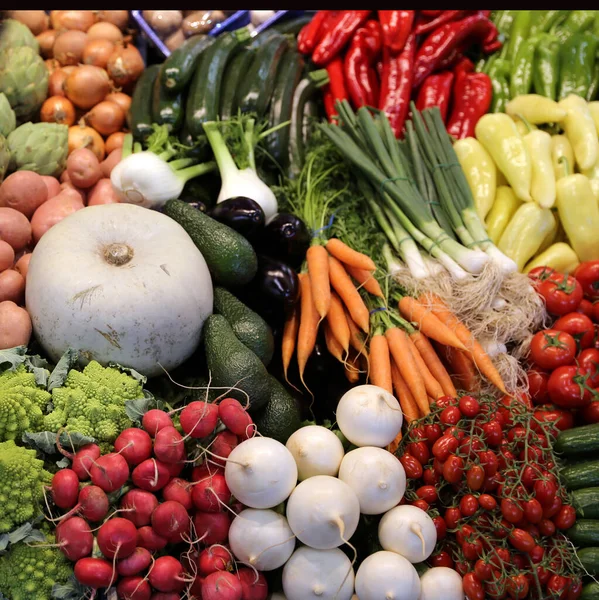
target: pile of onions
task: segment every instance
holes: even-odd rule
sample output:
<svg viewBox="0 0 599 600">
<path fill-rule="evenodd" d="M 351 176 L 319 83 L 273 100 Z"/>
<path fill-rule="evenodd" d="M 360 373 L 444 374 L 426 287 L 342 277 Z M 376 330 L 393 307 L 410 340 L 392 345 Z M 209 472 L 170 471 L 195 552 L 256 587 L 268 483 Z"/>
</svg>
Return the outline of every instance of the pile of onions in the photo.
<svg viewBox="0 0 599 600">
<path fill-rule="evenodd" d="M 77 30 L 70 30 L 59 34 L 56 39 L 53 46 L 53 57 L 62 65 L 77 65 L 83 60 L 83 52 L 87 42 L 87 33 Z"/>
<path fill-rule="evenodd" d="M 65 93 L 68 99 L 72 101 L 75 106 L 84 109 L 90 109 L 103 100 L 110 91 L 111 87 L 111 83 L 107 73 L 104 69 L 91 65 L 81 65 L 69 74 L 64 84 Z"/>
<path fill-rule="evenodd" d="M 108 136 L 121 130 L 125 122 L 126 114 L 118 104 L 110 101 L 105 100 L 95 105 L 84 117 L 85 121 L 99 133 L 104 136 Z"/>
<path fill-rule="evenodd" d="M 105 40 L 110 41 L 115 44 L 123 41 L 123 35 L 120 29 L 114 24 L 107 22 L 97 22 L 91 26 L 87 32 L 88 40 Z"/>
<path fill-rule="evenodd" d="M 95 23 L 96 19 L 94 11 L 88 10 L 82 10 L 78 11 L 74 10 L 55 10 L 50 12 L 50 18 L 53 29 L 60 30 L 77 30 L 85 32 Z"/>
<path fill-rule="evenodd" d="M 107 66 L 108 60 L 114 50 L 114 44 L 112 41 L 104 39 L 94 39 L 87 42 L 83 52 L 83 63 L 99 67 L 104 69 Z"/>
<path fill-rule="evenodd" d="M 133 83 L 139 78 L 145 67 L 143 59 L 136 47 L 131 44 L 117 44 L 114 51 L 109 58 L 106 68 L 110 78 L 117 87 L 124 87 Z"/>
<path fill-rule="evenodd" d="M 78 124 L 70 127 L 68 133 L 68 154 L 79 148 L 87 148 L 95 154 L 99 161 L 103 161 L 105 157 L 105 144 L 103 138 L 94 128 L 87 126 L 82 119 Z"/>
<path fill-rule="evenodd" d="M 76 117 L 75 108 L 70 100 L 65 97 L 59 95 L 48 97 L 43 104 L 40 111 L 40 117 L 41 121 L 45 122 L 63 124 L 69 126 L 73 125 Z"/>
<path fill-rule="evenodd" d="M 131 105 L 131 97 L 121 92 L 114 92 L 107 95 L 105 99 L 110 102 L 113 102 L 119 105 L 126 114 L 127 114 Z"/>
</svg>

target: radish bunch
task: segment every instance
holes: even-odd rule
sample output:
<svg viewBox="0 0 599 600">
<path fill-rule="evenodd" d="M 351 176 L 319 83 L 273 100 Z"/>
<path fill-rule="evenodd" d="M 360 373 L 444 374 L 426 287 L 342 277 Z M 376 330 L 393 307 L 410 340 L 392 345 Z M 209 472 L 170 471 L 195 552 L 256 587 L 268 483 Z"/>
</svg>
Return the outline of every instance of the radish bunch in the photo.
<svg viewBox="0 0 599 600">
<path fill-rule="evenodd" d="M 50 515 L 56 525 L 56 540 L 62 552 L 73 562 L 75 575 L 80 583 L 93 589 L 115 588 L 118 598 L 126 600 L 175 600 L 183 597 L 198 600 L 266 600 L 268 593 L 265 577 L 252 565 L 237 563 L 229 547 L 229 529 L 234 516 L 246 508 L 231 493 L 224 473 L 229 457 L 242 441 L 274 441 L 267 438 L 253 438 L 254 428 L 251 418 L 237 400 L 225 399 L 217 405 L 198 401 L 190 403 L 179 414 L 180 431 L 168 413 L 157 409 L 148 411 L 142 418 L 142 428 L 129 428 L 121 432 L 114 445 L 114 451 L 103 455 L 96 443 L 83 446 L 74 455 L 63 452 L 73 461 L 70 468 L 61 469 L 54 476 L 49 489 L 53 505 L 62 512 L 61 516 Z M 293 487 L 298 478 L 294 472 Z"/>
</svg>

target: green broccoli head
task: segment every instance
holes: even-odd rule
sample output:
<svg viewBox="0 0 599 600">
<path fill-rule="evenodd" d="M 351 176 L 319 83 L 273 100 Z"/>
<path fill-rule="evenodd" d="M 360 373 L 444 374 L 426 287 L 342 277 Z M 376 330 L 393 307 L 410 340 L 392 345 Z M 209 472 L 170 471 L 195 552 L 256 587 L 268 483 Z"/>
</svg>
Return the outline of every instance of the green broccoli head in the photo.
<svg viewBox="0 0 599 600">
<path fill-rule="evenodd" d="M 49 393 L 37 386 L 34 374 L 27 371 L 22 364 L 17 370 L 4 372 L 0 376 L 0 441 L 9 440 L 20 438 L 24 431 L 39 431 L 43 424 L 43 415 L 51 397 Z"/>
<path fill-rule="evenodd" d="M 29 521 L 40 513 L 40 504 L 43 494 L 43 485 L 51 482 L 52 475 L 43 468 L 43 461 L 36 458 L 36 451 L 17 446 L 12 439 L 0 444 L 0 533 L 8 532 L 25 522 Z"/>
<path fill-rule="evenodd" d="M 41 542 L 32 542 L 31 545 L 22 542 L 12 546 L 8 553 L 0 558 L 0 592 L 7 598 L 11 600 L 51 600 L 53 584 L 65 584 L 73 573 L 71 565 L 68 560 L 58 548 L 41 547 Z M 45 544 L 55 544 L 55 537 L 47 534 Z"/>
</svg>

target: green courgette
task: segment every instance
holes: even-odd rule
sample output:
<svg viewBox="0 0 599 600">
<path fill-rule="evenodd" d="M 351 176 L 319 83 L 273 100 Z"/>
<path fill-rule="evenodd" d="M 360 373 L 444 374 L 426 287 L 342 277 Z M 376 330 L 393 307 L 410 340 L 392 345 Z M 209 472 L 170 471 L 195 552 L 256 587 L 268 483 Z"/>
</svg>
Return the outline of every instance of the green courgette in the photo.
<svg viewBox="0 0 599 600">
<path fill-rule="evenodd" d="M 599 519 L 599 487 L 595 487 L 591 488 L 586 488 L 575 490 L 572 494 L 572 503 L 576 510 L 578 517 L 593 519 Z"/>
<path fill-rule="evenodd" d="M 275 32 L 269 39 L 259 46 L 246 77 L 241 84 L 239 107 L 243 113 L 253 112 L 260 118 L 266 113 L 275 85 L 278 68 L 282 58 L 289 47 L 289 43 L 286 37 Z"/>
<path fill-rule="evenodd" d="M 161 125 L 166 124 L 173 133 L 177 133 L 180 129 L 183 122 L 184 114 L 184 97 L 183 92 L 169 92 L 161 83 L 160 75 L 155 79 L 152 97 L 152 114 L 153 122 Z M 162 73 L 164 65 L 161 70 Z"/>
<path fill-rule="evenodd" d="M 250 33 L 247 27 L 233 32 L 226 32 L 217 38 L 216 42 L 210 47 L 199 62 L 190 85 L 186 109 L 186 124 L 192 136 L 197 137 L 203 134 L 202 124 L 207 121 L 216 121 L 219 115 L 221 87 L 226 67 L 233 56 L 250 37 Z"/>
<path fill-rule="evenodd" d="M 155 80 L 158 76 L 160 69 L 160 65 L 151 65 L 144 70 L 137 82 L 132 96 L 131 105 L 128 114 L 128 124 L 135 141 L 144 142 L 153 131 L 152 124 L 152 97 Z"/>
<path fill-rule="evenodd" d="M 589 582 L 583 586 L 582 593 L 579 598 L 579 600 L 599 600 L 599 583 Z"/>
<path fill-rule="evenodd" d="M 599 460 L 594 461 L 588 461 L 573 463 L 568 465 L 562 469 L 561 474 L 562 479 L 567 489 L 572 490 L 576 490 L 590 487 L 599 486 Z"/>
<path fill-rule="evenodd" d="M 578 455 L 588 453 L 593 453 L 599 451 L 599 424 L 592 424 L 574 428 L 560 432 L 557 438 L 554 446 L 554 450 L 567 456 Z"/>
<path fill-rule="evenodd" d="M 252 50 L 256 50 L 266 42 L 279 33 L 273 28 L 269 28 L 254 36 L 248 48 Z"/>
<path fill-rule="evenodd" d="M 566 531 L 566 534 L 574 544 L 575 546 L 580 547 L 599 546 L 599 520 L 591 519 L 578 519 L 572 527 Z"/>
<path fill-rule="evenodd" d="M 589 574 L 595 576 L 599 575 L 599 547 L 589 547 L 587 548 L 583 548 L 577 551 L 577 554 L 580 561 Z"/>
<path fill-rule="evenodd" d="M 190 38 L 174 51 L 170 55 L 165 61 L 163 65 L 164 67 L 161 73 L 161 83 L 165 88 L 174 93 L 184 89 L 191 79 L 194 73 L 198 60 L 204 51 L 214 43 L 215 38 L 211 36 L 196 35 Z"/>
<path fill-rule="evenodd" d="M 242 48 L 231 60 L 226 69 L 223 81 L 221 85 L 220 112 L 220 116 L 221 120 L 226 120 L 237 114 L 240 83 L 245 77 L 256 52 L 247 48 Z"/>
<path fill-rule="evenodd" d="M 278 22 L 271 26 L 270 28 L 282 34 L 288 34 L 297 35 L 303 27 L 309 23 L 314 16 L 306 14 L 301 16 Z"/>
</svg>

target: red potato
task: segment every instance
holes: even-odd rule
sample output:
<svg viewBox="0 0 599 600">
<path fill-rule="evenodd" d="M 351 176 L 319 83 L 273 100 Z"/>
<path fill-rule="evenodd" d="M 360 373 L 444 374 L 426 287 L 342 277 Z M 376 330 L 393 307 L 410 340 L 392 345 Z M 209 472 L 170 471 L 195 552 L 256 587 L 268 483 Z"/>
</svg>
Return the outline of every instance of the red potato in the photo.
<svg viewBox="0 0 599 600">
<path fill-rule="evenodd" d="M 135 467 L 132 473 L 132 478 L 133 482 L 137 487 L 150 492 L 155 492 L 165 487 L 171 478 L 168 468 L 165 464 L 158 460 L 152 458 L 144 461 Z"/>
<path fill-rule="evenodd" d="M 90 472 L 94 461 L 100 457 L 101 453 L 99 446 L 93 443 L 91 444 L 87 444 L 81 447 L 75 454 L 73 458 L 71 467 L 77 474 L 80 481 L 87 481 L 90 477 Z"/>
<path fill-rule="evenodd" d="M 125 558 L 131 555 L 135 550 L 137 546 L 137 530 L 134 524 L 129 520 L 117 517 L 114 517 L 104 522 L 98 531 L 96 539 L 99 547 L 103 555 L 108 559 L 119 558 Z"/>
<path fill-rule="evenodd" d="M 24 298 L 25 286 L 25 280 L 21 274 L 16 271 L 11 269 L 8 269 L 0 273 L 0 302 L 9 301 L 15 302 L 17 304 L 21 304 Z"/>
<path fill-rule="evenodd" d="M 32 232 L 32 227 L 25 215 L 15 209 L 6 207 L 0 207 L 0 239 L 11 245 L 15 252 L 22 250 L 31 242 Z"/>
<path fill-rule="evenodd" d="M 180 562 L 175 558 L 171 556 L 162 556 L 156 560 L 149 574 L 149 580 L 152 587 L 159 591 L 165 592 L 182 591 L 187 585 L 183 568 Z"/>
<path fill-rule="evenodd" d="M 44 181 L 40 175 L 32 171 L 21 170 L 11 174 L 6 178 L 0 186 L 0 206 L 5 207 L 12 208 L 24 214 L 27 218 L 31 218 L 36 209 L 48 199 L 48 189 Z"/>
<path fill-rule="evenodd" d="M 114 167 L 121 161 L 122 153 L 122 148 L 116 148 L 118 149 L 112 150 L 105 160 L 100 163 L 100 167 L 102 171 L 104 177 L 109 178 Z"/>
<path fill-rule="evenodd" d="M 0 302 L 0 350 L 11 348 L 21 345 L 28 345 L 32 332 L 32 325 L 30 317 L 28 313 L 25 309 L 18 306 L 12 301 Z"/>
<path fill-rule="evenodd" d="M 217 571 L 207 576 L 202 583 L 201 587 L 203 600 L 242 600 L 243 589 L 239 578 L 231 573 L 224 571 Z"/>
<path fill-rule="evenodd" d="M 191 484 L 185 480 L 175 477 L 169 481 L 169 482 L 162 491 L 162 495 L 165 501 L 175 501 L 181 504 L 188 512 L 193 508 L 193 504 L 191 496 Z"/>
<path fill-rule="evenodd" d="M 148 491 L 137 489 L 132 489 L 125 494 L 121 499 L 120 504 L 120 509 L 135 509 L 131 511 L 122 513 L 123 517 L 131 521 L 137 528 L 142 527 L 150 524 L 152 515 L 159 503 L 155 495 Z"/>
<path fill-rule="evenodd" d="M 61 190 L 60 183 L 56 178 L 49 176 L 41 176 L 41 177 L 45 184 L 47 188 L 47 200 L 59 194 Z"/>
<path fill-rule="evenodd" d="M 13 266 L 15 258 L 15 253 L 12 247 L 6 242 L 0 240 L 0 271 L 3 271 Z"/>
<path fill-rule="evenodd" d="M 64 170 L 59 179 L 61 184 L 62 183 L 70 182 L 70 177 L 67 170 Z"/>
<path fill-rule="evenodd" d="M 193 517 L 193 521 L 197 538 L 202 538 L 202 543 L 209 546 L 215 544 L 221 544 L 227 541 L 231 520 L 228 511 L 218 512 L 212 513 L 197 511 Z"/>
<path fill-rule="evenodd" d="M 84 189 L 93 186 L 102 176 L 102 171 L 100 168 L 100 164 L 95 154 L 87 148 L 78 148 L 69 155 L 67 161 L 67 171 L 71 182 L 76 186 Z"/>
<path fill-rule="evenodd" d="M 184 440 L 175 427 L 167 427 L 162 429 L 156 434 L 154 442 L 154 453 L 155 457 L 164 463 L 178 463 L 184 460 L 185 454 Z"/>
<path fill-rule="evenodd" d="M 122 431 L 115 441 L 114 446 L 116 451 L 123 456 L 129 465 L 134 466 L 151 457 L 152 451 L 152 440 L 147 432 L 141 429 L 131 427 Z"/>
<path fill-rule="evenodd" d="M 26 279 L 30 260 L 32 255 L 31 253 L 26 253 L 19 258 L 15 264 L 15 270 L 18 272 Z"/>
<path fill-rule="evenodd" d="M 142 527 L 137 530 L 137 545 L 152 552 L 158 551 L 162 549 L 167 545 L 168 541 L 167 539 L 160 536 L 148 525 Z"/>
<path fill-rule="evenodd" d="M 190 518 L 187 511 L 183 505 L 178 502 L 169 500 L 159 505 L 152 514 L 152 527 L 157 534 L 168 539 L 172 543 L 178 543 L 183 540 L 184 534 L 189 534 L 190 524 Z"/>
<path fill-rule="evenodd" d="M 33 231 L 33 237 L 36 244 L 45 232 L 57 223 L 69 215 L 83 208 L 84 205 L 80 198 L 79 194 L 74 190 L 63 190 L 61 193 L 46 202 L 37 209 L 32 218 L 30 227 Z"/>
<path fill-rule="evenodd" d="M 84 585 L 96 589 L 109 587 L 115 578 L 116 574 L 113 569 L 113 565 L 109 562 L 100 558 L 85 557 L 77 561 L 74 568 L 74 573 L 77 580 Z"/>
<path fill-rule="evenodd" d="M 146 580 L 140 576 L 133 576 L 120 579 L 116 587 L 118 598 L 126 600 L 150 600 L 152 593 L 151 587 L 147 580 Z"/>
<path fill-rule="evenodd" d="M 59 545 L 61 550 L 69 560 L 76 561 L 91 554 L 93 548 L 94 536 L 87 522 L 82 518 L 78 516 L 74 516 L 60 522 L 55 531 L 56 541 Z"/>
<path fill-rule="evenodd" d="M 137 574 L 146 569 L 151 563 L 152 559 L 152 555 L 146 548 L 136 547 L 133 553 L 128 557 L 117 562 L 117 573 L 122 576 L 132 576 Z"/>
<path fill-rule="evenodd" d="M 266 600 L 268 596 L 268 587 L 267 582 L 264 576 L 261 572 L 256 573 L 253 569 L 245 568 L 238 569 L 237 573 L 240 580 L 243 592 L 242 593 L 242 600 Z"/>
<path fill-rule="evenodd" d="M 218 408 L 215 404 L 211 404 L 201 401 L 194 401 L 187 405 L 180 413 L 180 420 L 181 426 L 185 433 L 191 437 L 196 438 L 202 438 L 212 433 L 217 424 L 218 418 Z"/>
<path fill-rule="evenodd" d="M 115 491 L 124 485 L 129 476 L 129 468 L 125 459 L 120 455 L 113 453 L 109 453 L 98 458 L 92 465 L 90 472 L 92 482 L 108 494 Z"/>
<path fill-rule="evenodd" d="M 170 416 L 165 412 L 159 409 L 151 409 L 142 416 L 142 425 L 145 431 L 153 438 L 155 437 L 158 432 L 163 428 L 173 426 L 173 422 Z"/>
<path fill-rule="evenodd" d="M 51 484 L 52 494 L 54 502 L 60 509 L 71 509 L 76 505 L 79 493 L 79 480 L 74 470 L 65 468 L 60 470 L 53 476 Z"/>
<path fill-rule="evenodd" d="M 98 181 L 93 187 L 89 188 L 87 196 L 88 200 L 87 205 L 91 206 L 103 204 L 119 203 L 119 199 L 111 183 L 110 179 L 104 178 Z"/>
<path fill-rule="evenodd" d="M 73 181 L 69 181 L 61 184 L 61 190 L 64 191 L 68 190 L 70 195 L 74 198 L 78 198 L 85 205 L 87 200 L 87 195 L 86 190 L 77 187 L 71 182 Z"/>
</svg>

